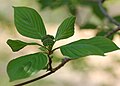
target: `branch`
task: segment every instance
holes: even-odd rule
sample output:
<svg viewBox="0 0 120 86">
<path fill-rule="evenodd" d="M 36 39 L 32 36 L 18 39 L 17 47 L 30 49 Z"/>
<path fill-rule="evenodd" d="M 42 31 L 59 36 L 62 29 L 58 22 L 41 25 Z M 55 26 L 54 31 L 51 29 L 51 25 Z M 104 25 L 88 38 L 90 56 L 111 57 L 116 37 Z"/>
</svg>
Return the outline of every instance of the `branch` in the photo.
<svg viewBox="0 0 120 86">
<path fill-rule="evenodd" d="M 104 36 L 107 37 L 108 37 L 120 30 L 120 26 L 118 26 L 118 27 L 109 32 Z"/>
<path fill-rule="evenodd" d="M 26 43 L 29 45 L 37 45 L 46 49 L 47 50 L 49 49 L 44 46 L 40 44 L 36 43 L 32 42 L 34 43 Z"/>
<path fill-rule="evenodd" d="M 37 45 L 43 47 L 45 47 L 40 44 L 33 42 L 31 43 L 26 43 L 29 45 Z"/>
<path fill-rule="evenodd" d="M 115 19 L 108 15 L 108 14 L 105 10 L 102 5 L 102 2 L 106 1 L 104 0 L 98 0 L 98 5 L 101 11 L 106 17 L 106 19 L 107 17 L 109 21 L 114 24 L 118 26 L 120 26 L 120 23 L 115 20 Z"/>
<path fill-rule="evenodd" d="M 52 65 L 52 60 L 49 54 L 48 56 L 49 61 L 48 66 L 49 66 L 47 70 L 48 71 L 52 71 L 53 70 Z"/>
<path fill-rule="evenodd" d="M 98 5 L 101 11 L 106 17 L 106 19 L 107 17 L 109 21 L 117 26 L 119 26 L 115 29 L 114 29 L 106 34 L 105 37 L 108 37 L 120 30 L 120 23 L 115 20 L 115 19 L 108 15 L 108 14 L 105 10 L 102 5 L 102 2 L 103 4 L 105 0 L 98 0 Z"/>
<path fill-rule="evenodd" d="M 68 62 L 72 59 L 66 58 L 64 58 L 62 62 L 56 67 L 51 71 L 50 71 L 43 75 L 34 79 L 27 81 L 19 84 L 13 85 L 16 86 L 22 86 L 30 83 L 38 80 L 46 77 L 52 74 L 62 67 Z"/>
<path fill-rule="evenodd" d="M 52 52 L 53 52 L 61 47 L 62 46 L 58 47 L 52 50 Z"/>
</svg>

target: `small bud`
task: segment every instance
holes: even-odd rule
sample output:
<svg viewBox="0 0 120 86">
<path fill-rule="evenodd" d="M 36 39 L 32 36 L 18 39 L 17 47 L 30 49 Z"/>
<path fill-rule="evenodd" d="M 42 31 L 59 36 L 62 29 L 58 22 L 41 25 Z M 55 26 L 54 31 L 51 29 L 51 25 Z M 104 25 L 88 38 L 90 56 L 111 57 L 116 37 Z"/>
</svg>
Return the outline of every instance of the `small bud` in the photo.
<svg viewBox="0 0 120 86">
<path fill-rule="evenodd" d="M 41 41 L 42 41 L 44 46 L 50 46 L 54 44 L 54 37 L 51 35 L 47 35 L 43 37 Z"/>
</svg>

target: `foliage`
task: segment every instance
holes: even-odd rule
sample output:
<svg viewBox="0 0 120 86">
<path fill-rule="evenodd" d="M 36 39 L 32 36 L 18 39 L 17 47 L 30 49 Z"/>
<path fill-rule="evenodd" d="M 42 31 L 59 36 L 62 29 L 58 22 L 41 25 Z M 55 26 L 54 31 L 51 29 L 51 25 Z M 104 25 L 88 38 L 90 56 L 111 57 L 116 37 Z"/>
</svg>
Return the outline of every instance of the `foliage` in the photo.
<svg viewBox="0 0 120 86">
<path fill-rule="evenodd" d="M 26 7 L 14 7 L 14 17 L 15 25 L 19 33 L 24 36 L 37 39 L 40 39 L 46 35 L 46 32 L 45 27 L 43 23 L 42 19 L 39 15 L 34 9 L 30 9 Z"/>
<path fill-rule="evenodd" d="M 63 23 L 59 26 L 55 39 L 55 41 L 62 39 L 65 39 L 72 36 L 73 34 L 74 36 L 74 29 L 75 17 L 73 16 L 71 17 L 70 17 L 64 20 Z"/>
<path fill-rule="evenodd" d="M 77 17 L 81 17 L 76 15 L 80 15 L 79 12 L 78 7 L 87 7 L 91 9 L 92 15 L 90 16 L 91 13 L 88 14 L 89 19 L 87 19 L 87 22 L 82 21 L 85 23 L 81 25 L 82 24 L 79 24 L 80 21 L 77 22 L 76 20 L 76 25 L 77 23 L 80 27 L 80 29 L 97 29 L 98 31 L 96 34 L 96 36 L 104 36 L 106 33 L 107 32 L 110 30 L 111 30 L 111 25 L 110 27 L 111 23 L 107 21 L 107 22 L 108 23 L 104 22 L 106 18 L 102 12 L 101 11 L 98 5 L 97 0 L 37 0 L 40 5 L 40 7 L 43 11 L 45 8 L 51 8 L 52 10 L 65 6 L 68 11 L 73 15 Z M 96 19 L 100 21 L 99 22 L 101 23 L 97 24 L 94 22 L 92 22 L 90 21 L 93 16 L 94 18 L 94 15 Z M 115 18 L 114 19 L 118 21 L 119 23 L 120 19 L 120 16 L 118 15 L 113 17 Z M 106 23 L 109 28 L 106 32 L 106 29 L 102 27 L 106 26 Z M 113 39 L 114 37 L 114 35 L 118 34 L 118 35 L 120 34 L 116 33 L 114 34 L 110 37 L 108 38 Z M 108 10 L 104 5 L 104 9 L 107 11 Z M 112 25 L 113 28 L 115 26 L 113 25 Z M 99 26 L 100 28 L 97 27 Z"/>
<path fill-rule="evenodd" d="M 47 62 L 47 56 L 45 54 L 41 53 L 37 53 L 33 54 L 22 56 L 18 58 L 14 59 L 13 60 L 9 62 L 7 69 L 9 71 L 7 71 L 10 78 L 10 81 L 13 81 L 18 79 L 22 79 L 30 76 L 36 73 L 40 70 L 44 68 L 46 66 Z"/>
<path fill-rule="evenodd" d="M 31 38 L 41 40 L 42 42 L 42 44 L 36 43 L 29 43 L 18 40 L 14 40 L 8 39 L 7 44 L 12 48 L 13 52 L 19 51 L 20 50 L 26 46 L 29 45 L 37 45 L 41 47 L 43 51 L 44 52 L 39 52 L 23 56 L 21 56 L 10 61 L 7 66 L 7 72 L 10 79 L 10 81 L 12 81 L 26 78 L 37 73 L 41 70 L 44 69 L 42 70 L 52 71 L 49 73 L 52 73 L 56 71 L 60 66 L 64 66 L 66 59 L 74 60 L 75 59 L 91 55 L 99 55 L 104 56 L 105 54 L 106 53 L 114 51 L 119 49 L 116 44 L 109 39 L 101 36 L 97 36 L 89 39 L 82 39 L 59 47 L 54 49 L 53 48 L 54 44 L 59 40 L 66 39 L 74 35 L 74 30 L 75 16 L 71 16 L 67 18 L 62 22 L 58 28 L 57 32 L 55 37 L 51 35 L 46 34 L 46 29 L 43 22 L 41 17 L 34 9 L 26 7 L 14 7 L 14 20 L 16 28 L 21 35 Z M 63 63 L 59 66 L 55 68 L 57 69 L 52 68 L 52 58 L 56 58 L 52 56 L 52 55 L 56 49 L 60 49 L 60 50 L 63 55 L 63 56 L 67 56 L 62 61 Z"/>
<path fill-rule="evenodd" d="M 51 0 L 38 0 L 39 4 L 41 5 L 41 9 L 44 9 L 48 7 L 52 9 L 57 9 L 55 8 L 61 7 L 65 5 L 67 8 L 67 10 L 68 8 L 71 13 L 76 15 L 75 11 L 76 12 L 75 10 L 77 10 L 77 8 L 80 4 L 80 6 L 89 6 L 91 8 L 95 15 L 101 19 L 104 19 L 105 18 L 103 14 L 101 12 L 98 6 L 96 1 L 92 0 L 55 0 L 57 1 Z"/>
</svg>

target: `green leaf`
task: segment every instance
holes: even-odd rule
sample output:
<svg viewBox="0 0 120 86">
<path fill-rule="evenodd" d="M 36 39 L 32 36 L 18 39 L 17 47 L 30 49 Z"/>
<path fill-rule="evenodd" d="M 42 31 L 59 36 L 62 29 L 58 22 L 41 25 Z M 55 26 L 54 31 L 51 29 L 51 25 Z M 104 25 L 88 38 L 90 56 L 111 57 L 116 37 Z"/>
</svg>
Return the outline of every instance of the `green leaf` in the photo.
<svg viewBox="0 0 120 86">
<path fill-rule="evenodd" d="M 8 38 L 7 43 L 11 48 L 13 52 L 14 52 L 18 51 L 28 45 L 27 44 L 27 43 L 24 42 L 19 40 L 13 40 L 9 39 Z"/>
<path fill-rule="evenodd" d="M 46 52 L 47 51 L 46 47 L 39 47 L 40 50 Z"/>
<path fill-rule="evenodd" d="M 41 9 L 43 9 L 47 7 L 52 8 L 50 9 L 55 9 L 64 5 L 70 2 L 70 0 L 56 0 L 58 1 L 52 0 L 38 0 L 39 3 L 41 7 Z"/>
<path fill-rule="evenodd" d="M 84 39 L 74 42 L 75 43 L 79 43 L 84 44 L 84 43 L 92 45 L 97 47 L 101 49 L 104 53 L 111 52 L 120 48 L 113 42 L 111 42 L 113 41 L 105 37 L 99 36 L 97 36 L 89 39 Z"/>
<path fill-rule="evenodd" d="M 94 46 L 87 44 L 79 44 L 77 45 L 68 45 L 60 48 L 62 53 L 64 56 L 68 56 L 72 59 L 83 57 L 90 55 L 100 55 L 104 56 L 104 52 L 98 48 Z"/>
<path fill-rule="evenodd" d="M 104 55 L 104 53 L 111 52 L 115 50 L 117 50 L 120 48 L 116 46 L 118 45 L 114 45 L 116 44 L 109 39 L 104 37 L 99 36 L 97 37 L 98 36 L 88 39 L 85 39 L 79 40 L 63 46 L 61 47 L 60 48 L 61 51 L 64 56 L 69 56 L 71 59 L 83 57 L 90 55 Z"/>
<path fill-rule="evenodd" d="M 80 26 L 80 29 L 96 29 L 97 26 L 94 24 L 90 23 L 86 23 L 85 25 Z"/>
<path fill-rule="evenodd" d="M 97 3 L 95 3 L 92 7 L 93 12 L 99 19 L 103 20 L 105 17 L 103 13 L 101 11 Z M 105 7 L 104 9 L 106 9 Z"/>
<path fill-rule="evenodd" d="M 41 17 L 34 9 L 26 7 L 14 7 L 14 17 L 15 25 L 19 33 L 24 36 L 36 39 L 40 39 L 44 36 L 46 35 L 46 31 L 43 21 Z"/>
<path fill-rule="evenodd" d="M 100 55 L 104 56 L 104 52 L 98 48 L 94 46 L 86 44 L 78 44 L 76 45 L 68 45 L 60 48 L 62 53 L 64 56 L 68 56 L 72 59 L 83 57 L 90 55 Z"/>
<path fill-rule="evenodd" d="M 107 33 L 108 32 L 112 29 L 108 30 L 102 29 L 104 30 L 99 31 L 96 35 L 97 36 L 105 36 Z M 110 35 L 112 36 L 106 37 L 108 38 L 112 40 L 113 40 L 115 34 Z"/>
<path fill-rule="evenodd" d="M 12 60 L 8 63 L 7 70 L 8 75 L 10 79 L 10 81 L 18 80 L 19 79 L 23 79 L 29 77 L 34 74 L 35 74 L 39 71 L 43 69 L 47 64 L 48 63 L 47 60 L 47 56 L 45 54 L 41 53 L 34 53 L 36 54 L 31 54 L 24 56 L 22 56 L 18 58 Z"/>
<path fill-rule="evenodd" d="M 7 43 L 11 48 L 13 52 L 19 51 L 20 50 L 26 46 L 29 45 L 34 45 L 43 46 L 39 44 L 34 42 L 28 43 L 24 42 L 20 40 L 15 40 L 9 39 L 8 38 Z"/>
<path fill-rule="evenodd" d="M 70 17 L 64 20 L 60 26 L 59 26 L 55 39 L 57 41 L 61 39 L 65 39 L 69 37 L 73 36 L 74 32 L 74 27 L 75 19 L 77 19 L 73 16 Z"/>
<path fill-rule="evenodd" d="M 113 17 L 116 21 L 120 22 L 120 15 Z"/>
</svg>

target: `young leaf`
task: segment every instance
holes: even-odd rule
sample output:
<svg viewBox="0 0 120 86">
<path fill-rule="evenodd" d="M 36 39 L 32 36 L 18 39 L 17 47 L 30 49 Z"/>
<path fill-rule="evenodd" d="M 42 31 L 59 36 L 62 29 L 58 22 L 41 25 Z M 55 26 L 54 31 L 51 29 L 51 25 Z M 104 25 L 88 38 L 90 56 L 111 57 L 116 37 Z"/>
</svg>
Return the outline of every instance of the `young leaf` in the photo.
<svg viewBox="0 0 120 86">
<path fill-rule="evenodd" d="M 48 35 L 44 36 L 41 40 L 44 46 L 52 46 L 54 43 L 54 37 L 51 35 Z"/>
<path fill-rule="evenodd" d="M 19 79 L 23 79 L 29 77 L 34 74 L 35 74 L 42 69 L 47 65 L 47 56 L 45 54 L 41 53 L 34 53 L 36 54 L 31 54 L 24 56 L 22 56 L 18 58 L 12 60 L 8 63 L 7 70 L 8 75 L 10 79 L 10 81 L 18 80 Z"/>
<path fill-rule="evenodd" d="M 24 42 L 19 40 L 13 40 L 9 39 L 8 38 L 7 43 L 11 48 L 13 52 L 14 52 L 18 51 L 28 45 L 27 44 L 27 43 Z"/>
<path fill-rule="evenodd" d="M 117 50 L 120 48 L 116 46 L 118 45 L 114 45 L 116 44 L 109 39 L 104 37 L 97 36 L 99 37 L 94 37 L 89 39 L 85 39 L 79 40 L 63 46 L 61 47 L 60 48 L 61 51 L 63 55 L 68 56 L 73 59 L 76 58 L 78 58 L 90 55 L 104 55 L 104 53 L 111 52 L 115 50 Z"/>
<path fill-rule="evenodd" d="M 75 19 L 77 19 L 73 16 L 71 17 L 70 17 L 64 20 L 60 26 L 59 27 L 57 33 L 55 37 L 55 41 L 57 41 L 61 39 L 65 39 L 69 37 L 73 36 L 74 32 L 74 27 Z"/>
<path fill-rule="evenodd" d="M 14 17 L 15 25 L 19 33 L 24 36 L 36 39 L 40 39 L 46 35 L 46 31 L 43 21 L 41 17 L 34 9 L 26 7 L 14 7 Z"/>
</svg>

